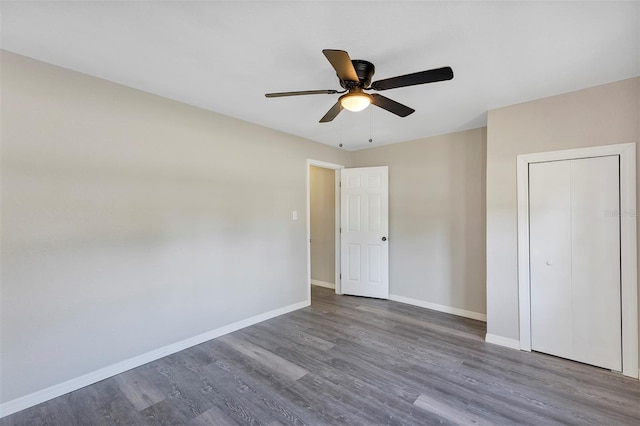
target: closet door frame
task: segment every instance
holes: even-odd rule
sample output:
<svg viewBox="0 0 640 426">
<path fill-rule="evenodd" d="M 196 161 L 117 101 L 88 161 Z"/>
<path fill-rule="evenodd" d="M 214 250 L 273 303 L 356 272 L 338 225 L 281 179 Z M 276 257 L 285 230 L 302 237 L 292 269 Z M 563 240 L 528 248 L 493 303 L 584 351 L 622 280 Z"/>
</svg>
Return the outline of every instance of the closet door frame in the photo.
<svg viewBox="0 0 640 426">
<path fill-rule="evenodd" d="M 626 376 L 638 378 L 638 304 L 636 223 L 638 212 L 636 205 L 636 160 L 635 143 L 628 143 L 593 147 L 517 155 L 518 240 L 518 267 L 520 346 L 521 350 L 531 351 L 531 324 L 529 242 L 529 164 L 533 163 L 617 155 L 620 157 L 620 212 L 609 212 L 620 216 L 621 274 L 622 347 L 622 373 Z"/>
</svg>

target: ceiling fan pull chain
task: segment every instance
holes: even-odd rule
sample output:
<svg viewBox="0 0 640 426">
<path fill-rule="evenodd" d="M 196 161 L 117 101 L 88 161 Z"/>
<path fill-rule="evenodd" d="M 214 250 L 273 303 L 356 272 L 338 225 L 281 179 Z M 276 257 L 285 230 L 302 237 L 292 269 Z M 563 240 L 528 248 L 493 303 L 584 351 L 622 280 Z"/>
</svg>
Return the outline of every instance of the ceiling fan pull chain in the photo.
<svg viewBox="0 0 640 426">
<path fill-rule="evenodd" d="M 368 142 L 371 143 L 373 142 L 372 137 L 372 111 L 373 110 L 369 109 L 369 113 L 370 117 L 369 116 L 370 121 L 369 132 L 369 138 Z"/>
</svg>

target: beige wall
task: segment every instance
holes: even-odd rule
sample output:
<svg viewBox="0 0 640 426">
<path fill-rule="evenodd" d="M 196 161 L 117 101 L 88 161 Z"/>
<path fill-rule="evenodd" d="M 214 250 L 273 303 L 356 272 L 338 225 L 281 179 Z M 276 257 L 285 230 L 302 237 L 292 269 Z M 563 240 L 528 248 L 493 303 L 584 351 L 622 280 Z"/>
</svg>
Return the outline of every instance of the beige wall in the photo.
<svg viewBox="0 0 640 426">
<path fill-rule="evenodd" d="M 488 115 L 487 152 L 487 299 L 488 334 L 518 340 L 519 330 L 517 261 L 516 156 L 520 154 L 633 142 L 637 143 L 640 139 L 640 78 L 635 78 L 490 111 Z"/>
<path fill-rule="evenodd" d="M 307 230 L 305 220 L 292 221 L 292 210 L 297 210 L 300 218 L 306 218 L 307 158 L 348 165 L 348 153 L 336 149 L 2 51 L 1 99 L 2 181 L 1 229 L 1 402 L 5 402 L 150 351 L 259 314 L 307 300 Z"/>
<path fill-rule="evenodd" d="M 440 136 L 352 152 L 352 167 L 389 165 L 389 208 L 390 294 L 481 314 L 485 313 L 485 167 L 486 128 L 481 128 Z"/>
<path fill-rule="evenodd" d="M 310 166 L 310 223 L 311 245 L 311 279 L 335 285 L 335 170 Z"/>
</svg>

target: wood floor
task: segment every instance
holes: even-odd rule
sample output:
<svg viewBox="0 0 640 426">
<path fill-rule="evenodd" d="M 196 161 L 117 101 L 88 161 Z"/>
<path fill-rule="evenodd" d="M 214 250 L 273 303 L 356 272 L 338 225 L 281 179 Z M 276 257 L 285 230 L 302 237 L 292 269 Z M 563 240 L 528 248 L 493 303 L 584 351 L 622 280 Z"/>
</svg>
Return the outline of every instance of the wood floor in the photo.
<svg viewBox="0 0 640 426">
<path fill-rule="evenodd" d="M 302 424 L 395 425 L 470 424 L 508 425 L 519 424 L 543 425 L 562 424 L 640 425 L 640 382 L 605 370 L 541 354 L 516 351 L 483 342 L 485 323 L 389 301 L 335 295 L 331 290 L 314 286 L 311 307 L 290 313 L 208 342 L 137 368 L 0 420 L 0 425 L 77 425 L 128 424 L 213 425 L 257 424 L 272 425 Z"/>
</svg>

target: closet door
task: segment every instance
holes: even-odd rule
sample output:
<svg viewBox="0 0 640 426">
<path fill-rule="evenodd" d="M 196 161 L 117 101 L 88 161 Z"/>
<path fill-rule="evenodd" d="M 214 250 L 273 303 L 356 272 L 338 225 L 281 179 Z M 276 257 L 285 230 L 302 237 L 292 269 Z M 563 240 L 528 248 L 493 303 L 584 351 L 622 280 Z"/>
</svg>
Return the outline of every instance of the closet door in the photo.
<svg viewBox="0 0 640 426">
<path fill-rule="evenodd" d="M 619 207 L 619 156 L 611 156 L 531 164 L 529 170 L 531 306 L 531 343 L 534 350 L 614 370 L 621 370 L 620 236 Z"/>
<path fill-rule="evenodd" d="M 573 359 L 571 308 L 572 303 L 571 290 L 571 204 L 570 190 L 571 182 L 569 161 L 557 161 L 545 163 L 530 164 L 529 173 L 530 243 L 531 335 L 532 349 L 566 358 Z"/>
</svg>

